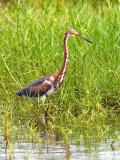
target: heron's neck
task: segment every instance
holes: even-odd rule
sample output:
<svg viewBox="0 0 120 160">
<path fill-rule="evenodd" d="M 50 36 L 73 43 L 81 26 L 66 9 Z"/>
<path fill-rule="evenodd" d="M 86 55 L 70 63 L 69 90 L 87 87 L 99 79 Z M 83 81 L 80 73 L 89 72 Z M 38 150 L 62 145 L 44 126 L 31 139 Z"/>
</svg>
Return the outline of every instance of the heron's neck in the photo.
<svg viewBox="0 0 120 160">
<path fill-rule="evenodd" d="M 66 33 L 64 37 L 64 62 L 58 74 L 58 78 L 57 76 L 58 80 L 58 87 L 61 83 L 62 85 L 62 81 L 63 82 L 66 71 L 68 62 L 68 48 L 67 44 L 69 36 L 67 33 Z"/>
</svg>

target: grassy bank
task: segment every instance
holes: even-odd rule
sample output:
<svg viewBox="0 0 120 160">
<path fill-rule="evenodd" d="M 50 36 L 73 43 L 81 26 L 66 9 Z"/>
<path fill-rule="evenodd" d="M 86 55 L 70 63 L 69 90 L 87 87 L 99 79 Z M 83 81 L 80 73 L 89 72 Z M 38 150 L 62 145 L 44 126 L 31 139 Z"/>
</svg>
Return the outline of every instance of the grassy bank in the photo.
<svg viewBox="0 0 120 160">
<path fill-rule="evenodd" d="M 20 3 L 17 5 L 6 6 L 1 6 L 0 11 L 0 91 L 0 121 L 2 125 L 2 130 L 7 136 L 9 140 L 15 134 L 19 134 L 19 126 L 15 131 L 13 127 L 24 125 L 27 127 L 30 133 L 34 133 L 38 130 L 42 131 L 46 129 L 46 125 L 42 122 L 41 117 L 44 113 L 45 109 L 49 106 L 50 121 L 49 122 L 49 129 L 52 133 L 56 132 L 63 135 L 66 139 L 72 135 L 76 138 L 80 136 L 95 136 L 99 138 L 114 133 L 114 128 L 119 128 L 119 119 L 118 121 L 120 107 L 120 103 L 119 99 L 120 95 L 120 35 L 120 9 L 118 4 L 109 4 L 109 6 L 97 6 L 97 9 L 86 4 L 72 3 L 68 3 L 64 5 L 57 5 L 57 3 L 53 3 L 49 4 L 45 3 L 41 6 L 35 7 L 26 3 Z M 63 39 L 64 33 L 70 28 L 75 28 L 83 35 L 92 41 L 92 46 L 86 43 L 72 38 L 69 41 L 69 61 L 67 73 L 64 83 L 57 93 L 48 99 L 45 104 L 39 103 L 24 97 L 16 97 L 15 93 L 20 88 L 24 86 L 31 81 L 59 70 L 63 62 Z"/>
</svg>

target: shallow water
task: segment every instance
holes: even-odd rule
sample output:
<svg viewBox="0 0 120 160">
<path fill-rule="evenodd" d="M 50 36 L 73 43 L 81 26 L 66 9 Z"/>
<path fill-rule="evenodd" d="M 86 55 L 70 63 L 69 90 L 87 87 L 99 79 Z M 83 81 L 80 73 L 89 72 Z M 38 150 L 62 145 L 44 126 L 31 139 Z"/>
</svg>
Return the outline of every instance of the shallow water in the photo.
<svg viewBox="0 0 120 160">
<path fill-rule="evenodd" d="M 2 134 L 0 137 L 0 159 L 3 160 L 13 159 L 18 160 L 120 160 L 120 140 L 114 141 L 111 139 L 104 139 L 100 142 L 97 142 L 93 141 L 94 138 L 92 136 L 93 146 L 93 152 L 91 148 L 90 152 L 89 149 L 86 145 L 82 144 L 78 146 L 77 145 L 72 143 L 66 149 L 66 146 L 64 145 L 59 141 L 52 143 L 54 144 L 50 144 L 44 143 L 46 144 L 36 143 L 37 144 L 30 142 L 24 141 L 20 141 L 14 142 L 10 148 L 10 145 L 8 149 L 7 150 Z"/>
</svg>

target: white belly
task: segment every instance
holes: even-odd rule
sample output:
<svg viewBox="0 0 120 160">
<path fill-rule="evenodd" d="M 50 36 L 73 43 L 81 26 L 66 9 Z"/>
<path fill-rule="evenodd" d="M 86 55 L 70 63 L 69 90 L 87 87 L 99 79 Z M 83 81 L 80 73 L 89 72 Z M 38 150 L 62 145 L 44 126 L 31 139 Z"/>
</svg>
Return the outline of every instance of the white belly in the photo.
<svg viewBox="0 0 120 160">
<path fill-rule="evenodd" d="M 52 86 L 50 90 L 45 94 L 48 95 L 48 96 L 54 93 L 55 90 L 53 86 Z"/>
</svg>

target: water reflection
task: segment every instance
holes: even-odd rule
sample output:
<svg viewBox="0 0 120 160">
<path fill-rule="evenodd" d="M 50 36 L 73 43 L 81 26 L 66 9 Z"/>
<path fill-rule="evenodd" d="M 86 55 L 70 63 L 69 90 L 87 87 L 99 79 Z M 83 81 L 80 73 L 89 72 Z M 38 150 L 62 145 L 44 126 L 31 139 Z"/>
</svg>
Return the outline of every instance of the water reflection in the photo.
<svg viewBox="0 0 120 160">
<path fill-rule="evenodd" d="M 60 142 L 61 141 L 53 143 L 55 144 L 50 144 L 44 143 L 46 144 L 28 142 L 24 141 L 20 141 L 16 142 L 16 140 L 13 144 L 9 144 L 8 148 L 7 149 L 2 135 L 0 135 L 0 159 L 2 160 L 6 160 L 10 159 L 14 160 L 120 160 L 120 142 L 118 139 L 117 141 L 110 139 L 103 139 L 102 142 L 95 142 L 94 140 L 93 146 L 97 146 L 96 150 L 90 151 L 89 153 L 89 149 L 83 144 L 79 145 L 81 146 L 76 146 L 76 145 L 72 143 L 69 145 L 67 145 L 67 147 Z"/>
</svg>

